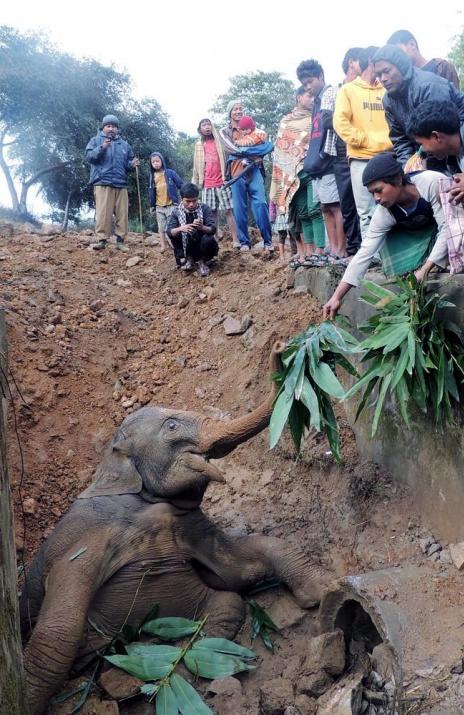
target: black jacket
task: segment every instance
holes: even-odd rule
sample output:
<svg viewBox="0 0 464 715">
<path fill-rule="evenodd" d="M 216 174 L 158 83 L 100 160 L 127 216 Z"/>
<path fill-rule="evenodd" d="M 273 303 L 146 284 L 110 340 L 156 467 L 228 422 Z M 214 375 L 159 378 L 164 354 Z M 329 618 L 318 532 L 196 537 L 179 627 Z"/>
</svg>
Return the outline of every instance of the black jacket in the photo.
<svg viewBox="0 0 464 715">
<path fill-rule="evenodd" d="M 385 94 L 383 101 L 385 110 L 386 119 L 390 128 L 389 134 L 396 154 L 400 162 L 404 165 L 411 156 L 418 150 L 418 146 L 412 137 L 408 136 L 406 129 L 414 111 L 419 105 L 428 100 L 449 101 L 456 105 L 462 124 L 464 124 L 464 95 L 445 79 L 426 71 L 412 67 L 405 76 L 405 81 L 399 91 L 393 94 Z"/>
</svg>

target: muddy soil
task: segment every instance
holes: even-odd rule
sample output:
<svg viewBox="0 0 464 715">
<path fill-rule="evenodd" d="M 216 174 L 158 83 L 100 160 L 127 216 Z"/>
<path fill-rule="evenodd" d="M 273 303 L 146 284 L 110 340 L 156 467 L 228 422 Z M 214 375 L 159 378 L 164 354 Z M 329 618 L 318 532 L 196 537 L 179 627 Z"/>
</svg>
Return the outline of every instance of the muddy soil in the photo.
<svg viewBox="0 0 464 715">
<path fill-rule="evenodd" d="M 88 247 L 92 237 L 77 233 L 46 240 L 36 235 L 17 234 L 0 239 L 1 303 L 6 309 L 13 400 L 10 412 L 9 454 L 15 500 L 18 564 L 27 563 L 79 492 L 90 483 L 102 449 L 125 416 L 145 403 L 199 410 L 216 417 L 235 416 L 253 408 L 268 389 L 267 356 L 274 339 L 286 339 L 320 318 L 320 306 L 314 298 L 286 289 L 286 269 L 280 261 L 257 251 L 244 255 L 234 253 L 224 238 L 219 259 L 208 279 L 175 271 L 172 255 L 160 253 L 157 245 L 147 245 L 144 253 L 138 235 L 129 236 L 130 254 L 118 253 L 113 246 L 97 254 Z M 291 539 L 338 577 L 401 564 L 423 564 L 426 559 L 417 541 L 427 533 L 407 493 L 400 491 L 376 464 L 362 462 L 343 412 L 339 408 L 344 465 L 335 466 L 324 437 L 310 434 L 300 455 L 296 456 L 288 436 L 271 452 L 264 432 L 222 461 L 227 485 L 211 485 L 204 499 L 204 508 L 216 522 L 233 534 L 260 532 Z M 234 712 L 259 713 L 260 688 L 275 677 L 294 678 L 314 630 L 315 613 L 299 613 L 288 594 L 276 589 L 257 598 L 280 624 L 274 656 L 257 644 L 260 668 L 241 678 L 241 709 Z M 453 568 L 437 560 L 432 566 L 436 573 L 438 599 L 453 607 L 464 605 L 463 581 Z M 443 649 L 443 678 L 419 683 L 430 703 L 446 702 L 449 693 L 461 685 L 462 676 L 448 674 L 455 653 Z M 424 642 L 433 643 L 444 635 L 438 611 L 424 617 Z M 225 336 L 223 317 L 250 318 L 252 323 L 243 335 Z M 82 712 L 101 712 L 98 692 Z M 120 705 L 120 712 L 145 712 L 140 705 Z M 225 715 L 227 707 L 210 694 L 210 704 Z M 249 644 L 249 621 L 238 636 L 242 643 Z M 141 260 L 129 267 L 126 262 L 137 255 Z M 411 594 L 420 605 L 421 593 Z M 305 706 L 315 713 L 316 702 Z"/>
</svg>

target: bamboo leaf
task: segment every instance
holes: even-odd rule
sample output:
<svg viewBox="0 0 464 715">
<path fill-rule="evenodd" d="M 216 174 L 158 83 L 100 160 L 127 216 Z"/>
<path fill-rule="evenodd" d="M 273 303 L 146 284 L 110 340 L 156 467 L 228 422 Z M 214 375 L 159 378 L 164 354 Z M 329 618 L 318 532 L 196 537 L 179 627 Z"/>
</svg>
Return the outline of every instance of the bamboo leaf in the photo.
<svg viewBox="0 0 464 715">
<path fill-rule="evenodd" d="M 291 368 L 288 372 L 284 384 L 285 391 L 288 396 L 293 396 L 294 390 L 299 378 L 300 372 L 305 370 L 303 364 L 305 356 L 305 348 L 303 347 L 297 352 Z"/>
<path fill-rule="evenodd" d="M 415 347 L 416 345 L 415 334 L 412 328 L 408 332 L 408 344 L 409 362 L 407 367 L 409 374 L 412 374 L 412 370 L 414 369 L 415 363 L 416 350 Z"/>
<path fill-rule="evenodd" d="M 270 448 L 272 449 L 277 443 L 282 433 L 292 406 L 293 400 L 293 396 L 289 396 L 283 389 L 278 396 L 275 402 L 269 425 L 270 441 Z"/>
<path fill-rule="evenodd" d="M 104 656 L 107 661 L 145 682 L 162 678 L 169 674 L 172 667 L 172 662 L 167 660 L 163 662 L 157 657 L 144 657 L 135 654 L 131 655 L 120 655 Z"/>
<path fill-rule="evenodd" d="M 407 405 L 409 398 L 409 394 L 405 380 L 403 376 L 399 382 L 396 388 L 395 394 L 398 400 L 399 409 L 403 419 L 408 428 L 410 428 L 410 422 L 409 415 L 407 409 Z"/>
<path fill-rule="evenodd" d="M 404 344 L 401 351 L 400 355 L 393 373 L 391 388 L 393 390 L 396 386 L 406 370 L 410 359 L 410 355 L 409 348 L 408 344 Z"/>
<path fill-rule="evenodd" d="M 317 431 L 321 431 L 321 422 L 319 404 L 317 396 L 307 377 L 305 377 L 303 383 L 303 389 L 301 395 L 301 401 L 310 413 L 310 423 Z"/>
<path fill-rule="evenodd" d="M 361 401 L 358 406 L 357 411 L 355 417 L 355 423 L 365 408 L 368 399 L 373 390 L 377 383 L 378 378 L 373 378 L 368 384 L 365 390 Z"/>
<path fill-rule="evenodd" d="M 226 677 L 236 674 L 236 673 L 254 669 L 256 666 L 248 662 L 242 660 L 236 656 L 209 651 L 203 648 L 196 649 L 195 644 L 185 655 L 183 660 L 189 671 L 195 675 L 211 679 Z"/>
<path fill-rule="evenodd" d="M 224 654 L 233 655 L 243 659 L 248 659 L 252 660 L 257 658 L 256 654 L 253 650 L 240 645 L 230 640 L 224 638 L 206 637 L 207 638 L 202 638 L 195 642 L 194 647 L 197 649 L 204 649 L 215 652 Z"/>
<path fill-rule="evenodd" d="M 304 431 L 305 425 L 305 416 L 307 411 L 301 402 L 293 401 L 288 418 L 288 424 L 290 431 L 296 450 L 299 452 Z"/>
<path fill-rule="evenodd" d="M 344 389 L 330 367 L 325 362 L 320 362 L 310 374 L 316 383 L 323 391 L 332 396 L 337 398 L 342 399 L 345 393 Z"/>
<path fill-rule="evenodd" d="M 180 647 L 158 644 L 137 642 L 135 643 L 131 643 L 125 646 L 126 651 L 128 655 L 141 657 L 142 658 L 149 658 L 154 661 L 158 661 L 161 663 L 173 663 L 181 654 L 182 650 Z"/>
<path fill-rule="evenodd" d="M 338 426 L 329 397 L 328 399 L 324 394 L 321 400 L 323 406 L 321 412 L 322 412 L 324 429 L 328 439 L 329 445 L 335 460 L 339 463 L 342 463 Z"/>
<path fill-rule="evenodd" d="M 194 633 L 198 627 L 200 622 L 198 621 L 194 621 L 183 618 L 167 617 L 169 618 L 159 618 L 145 623 L 142 627 L 142 631 L 151 635 L 154 635 L 166 640 L 175 640 Z"/>
<path fill-rule="evenodd" d="M 191 685 L 183 678 L 174 672 L 170 679 L 170 684 L 176 698 L 178 708 L 183 715 L 214 715 L 210 708 L 205 704 L 199 695 Z"/>
<path fill-rule="evenodd" d="M 437 382 L 437 398 L 436 396 L 437 406 L 439 406 L 443 398 L 444 385 L 445 373 L 445 359 L 444 352 L 442 349 L 440 356 L 438 367 Z"/>
<path fill-rule="evenodd" d="M 392 380 L 393 375 L 390 373 L 383 378 L 381 387 L 379 391 L 379 394 L 374 415 L 372 427 L 371 436 L 374 437 L 377 431 L 379 421 L 382 411 L 383 406 L 389 386 Z"/>
<path fill-rule="evenodd" d="M 365 289 L 378 299 L 387 298 L 385 297 L 396 298 L 397 294 L 392 291 L 381 286 L 371 281 L 367 280 L 363 280 L 361 283 L 363 289 Z M 365 296 L 361 296 L 362 299 Z"/>
<path fill-rule="evenodd" d="M 179 710 L 178 709 L 177 698 L 169 683 L 161 685 L 157 693 L 155 702 L 156 706 L 156 715 L 178 715 Z"/>
</svg>

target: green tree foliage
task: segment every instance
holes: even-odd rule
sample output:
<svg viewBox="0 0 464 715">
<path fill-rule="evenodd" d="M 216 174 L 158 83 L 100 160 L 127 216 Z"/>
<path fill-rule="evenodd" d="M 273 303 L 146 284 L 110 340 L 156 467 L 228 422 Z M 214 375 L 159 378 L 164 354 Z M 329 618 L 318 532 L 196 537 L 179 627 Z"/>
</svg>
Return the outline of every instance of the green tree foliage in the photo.
<svg viewBox="0 0 464 715">
<path fill-rule="evenodd" d="M 464 27 L 461 31 L 460 35 L 456 36 L 454 45 L 449 55 L 449 59 L 455 64 L 459 77 L 461 84 L 461 89 L 464 83 Z"/>
<path fill-rule="evenodd" d="M 226 93 L 219 96 L 211 110 L 219 117 L 223 126 L 227 123 L 226 110 L 227 103 L 232 99 L 241 99 L 246 113 L 253 117 L 258 127 L 264 129 L 271 137 L 275 137 L 278 125 L 282 117 L 290 111 L 295 104 L 295 88 L 292 82 L 284 78 L 280 72 L 265 72 L 260 70 L 249 74 L 233 76 L 230 80 L 230 87 Z"/>
<path fill-rule="evenodd" d="M 122 136 L 127 139 L 142 162 L 139 174 L 143 203 L 147 204 L 149 166 L 148 161 L 150 152 L 155 149 L 166 155 L 174 155 L 175 136 L 165 113 L 154 99 L 138 101 L 131 98 L 130 77 L 112 67 L 106 67 L 92 59 L 78 59 L 58 51 L 43 35 L 31 34 L 22 35 L 11 28 L 1 26 L 0 32 L 0 164 L 9 187 L 13 210 L 26 214 L 28 190 L 33 186 L 40 186 L 46 202 L 66 215 L 66 208 L 74 218 L 83 205 L 93 206 L 93 193 L 88 184 L 89 166 L 85 161 L 84 149 L 91 136 L 97 133 L 102 117 L 109 112 L 119 115 Z M 138 215 L 135 177 L 131 176 L 129 187 L 131 214 Z M 19 180 L 21 187 L 19 195 L 13 179 Z"/>
</svg>

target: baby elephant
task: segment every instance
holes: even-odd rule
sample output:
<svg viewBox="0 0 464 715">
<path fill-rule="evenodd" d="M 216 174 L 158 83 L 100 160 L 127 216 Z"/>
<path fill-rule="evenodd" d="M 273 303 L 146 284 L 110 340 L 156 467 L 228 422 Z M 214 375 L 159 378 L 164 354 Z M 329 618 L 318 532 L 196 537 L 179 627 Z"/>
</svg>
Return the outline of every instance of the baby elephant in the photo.
<svg viewBox="0 0 464 715">
<path fill-rule="evenodd" d="M 21 601 L 21 617 L 24 632 L 34 625 L 25 653 L 29 712 L 33 715 L 42 713 L 51 697 L 68 676 L 74 661 L 107 644 L 125 623 L 137 625 L 154 604 L 159 604 L 159 615 L 193 618 L 208 614 L 207 630 L 214 635 L 232 638 L 243 623 L 245 605 L 239 593 L 266 577 L 277 577 L 286 583 L 302 607 L 309 608 L 318 604 L 327 581 L 327 574 L 309 561 L 299 549 L 281 539 L 256 535 L 231 539 L 205 516 L 199 507 L 209 481 L 224 481 L 221 473 L 209 460 L 227 455 L 237 446 L 257 434 L 269 424 L 274 392 L 258 408 L 244 417 L 227 422 L 216 422 L 198 413 L 145 406 L 128 416 L 117 431 L 96 472 L 94 481 L 78 498 L 43 545 L 29 571 Z M 281 344 L 275 344 L 271 356 L 271 372 L 278 370 Z"/>
</svg>

